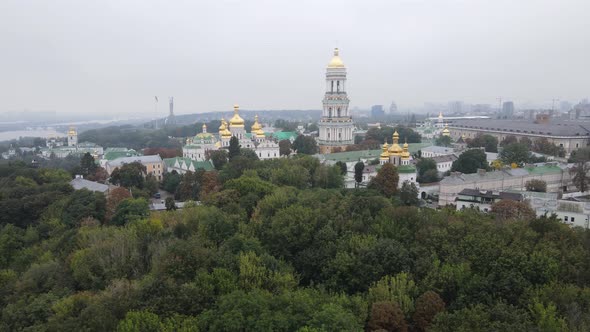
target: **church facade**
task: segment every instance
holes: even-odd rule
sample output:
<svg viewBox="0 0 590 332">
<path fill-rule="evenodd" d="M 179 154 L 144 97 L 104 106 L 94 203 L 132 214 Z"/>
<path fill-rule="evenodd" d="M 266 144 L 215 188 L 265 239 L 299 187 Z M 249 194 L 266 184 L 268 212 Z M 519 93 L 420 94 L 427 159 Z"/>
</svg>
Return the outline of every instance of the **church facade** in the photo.
<svg viewBox="0 0 590 332">
<path fill-rule="evenodd" d="M 417 178 L 417 172 L 415 167 L 412 162 L 412 158 L 409 152 L 409 146 L 407 142 L 403 144 L 403 148 L 399 144 L 399 135 L 396 130 L 393 135 L 393 144 L 390 146 L 385 142 L 382 147 L 382 152 L 380 156 L 380 165 L 390 163 L 396 166 L 399 176 L 398 188 L 406 181 L 416 184 L 418 187 Z"/>
<path fill-rule="evenodd" d="M 346 150 L 346 146 L 354 144 L 354 135 L 353 137 L 354 124 L 349 109 L 349 101 L 346 88 L 347 74 L 346 68 L 343 63 L 339 55 L 339 51 L 336 47 L 333 57 L 327 67 L 326 72 L 326 87 L 323 102 L 322 115 L 318 124 L 319 130 L 318 144 L 321 154 L 331 153 L 337 148 L 340 150 Z"/>
<path fill-rule="evenodd" d="M 223 117 L 221 123 L 217 137 L 212 134 L 207 132 L 207 126 L 203 124 L 202 132 L 187 140 L 186 144 L 183 148 L 183 157 L 198 161 L 203 161 L 207 159 L 207 152 L 222 149 L 229 148 L 231 137 L 237 137 L 241 148 L 245 148 L 253 150 L 260 159 L 271 159 L 280 157 L 279 146 L 272 137 L 267 137 L 264 132 L 257 116 L 255 117 L 255 121 L 251 128 L 250 134 L 246 131 L 244 119 L 239 115 L 239 106 L 234 104 L 234 114 L 228 123 Z"/>
</svg>

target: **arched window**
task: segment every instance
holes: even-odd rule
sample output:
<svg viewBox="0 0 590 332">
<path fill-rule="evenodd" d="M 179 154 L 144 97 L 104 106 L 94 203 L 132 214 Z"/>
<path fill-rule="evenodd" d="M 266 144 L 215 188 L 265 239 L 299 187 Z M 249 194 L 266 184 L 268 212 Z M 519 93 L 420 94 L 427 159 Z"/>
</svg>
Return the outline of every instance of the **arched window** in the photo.
<svg viewBox="0 0 590 332">
<path fill-rule="evenodd" d="M 331 81 L 331 92 L 334 92 L 334 81 Z"/>
<path fill-rule="evenodd" d="M 332 116 L 332 107 L 330 107 L 328 108 L 329 114 L 330 119 Z"/>
<path fill-rule="evenodd" d="M 337 92 L 340 92 L 340 81 L 337 81 Z"/>
<path fill-rule="evenodd" d="M 341 115 L 341 109 L 339 106 L 337 109 L 337 116 L 340 117 Z"/>
</svg>

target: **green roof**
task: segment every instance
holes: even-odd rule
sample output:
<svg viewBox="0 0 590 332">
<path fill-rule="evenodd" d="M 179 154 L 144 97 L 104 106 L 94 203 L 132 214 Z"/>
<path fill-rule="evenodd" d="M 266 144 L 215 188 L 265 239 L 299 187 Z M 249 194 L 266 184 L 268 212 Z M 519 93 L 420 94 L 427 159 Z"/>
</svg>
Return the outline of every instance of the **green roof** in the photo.
<svg viewBox="0 0 590 332">
<path fill-rule="evenodd" d="M 169 167 L 174 167 L 175 164 L 177 160 L 181 163 L 188 165 L 192 164 L 192 165 L 195 170 L 199 169 L 203 169 L 207 171 L 213 170 L 215 168 L 214 167 L 210 161 L 195 161 L 189 158 L 180 157 L 176 157 L 174 158 L 167 158 L 163 159 L 164 163 Z"/>
<path fill-rule="evenodd" d="M 327 154 L 323 155 L 326 160 L 341 161 L 343 162 L 358 161 L 361 159 L 371 159 L 378 158 L 383 150 L 377 149 L 375 150 L 367 150 L 355 151 L 343 152 Z M 433 145 L 430 143 L 410 143 L 408 149 L 409 153 L 415 153 L 425 147 Z"/>
<path fill-rule="evenodd" d="M 553 165 L 543 165 L 545 166 L 531 167 L 527 167 L 526 170 L 531 174 L 540 174 L 538 175 L 553 173 L 558 173 L 563 171 L 560 167 Z"/>
<path fill-rule="evenodd" d="M 104 154 L 103 159 L 109 160 L 109 161 L 124 157 L 137 156 L 142 155 L 133 149 L 121 148 L 107 148 Z"/>
<path fill-rule="evenodd" d="M 401 165 L 397 167 L 398 172 L 401 173 L 414 173 L 416 172 L 416 168 L 414 166 L 410 165 Z"/>
<path fill-rule="evenodd" d="M 280 131 L 282 132 L 276 132 L 272 133 L 272 136 L 276 138 L 278 140 L 290 140 L 291 138 L 296 139 L 299 134 L 296 132 L 286 132 Z"/>
<path fill-rule="evenodd" d="M 358 161 L 361 159 L 372 159 L 377 158 L 381 155 L 381 150 L 362 150 L 360 151 L 338 152 L 339 153 L 324 154 L 325 160 L 340 161 L 345 162 Z"/>
</svg>

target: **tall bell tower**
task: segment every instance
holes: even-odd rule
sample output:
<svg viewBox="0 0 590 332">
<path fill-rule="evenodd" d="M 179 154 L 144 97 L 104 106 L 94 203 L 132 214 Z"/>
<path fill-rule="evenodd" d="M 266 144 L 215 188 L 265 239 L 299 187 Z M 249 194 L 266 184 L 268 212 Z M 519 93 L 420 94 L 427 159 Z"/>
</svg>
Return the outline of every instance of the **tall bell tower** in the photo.
<svg viewBox="0 0 590 332">
<path fill-rule="evenodd" d="M 346 90 L 346 69 L 340 57 L 338 48 L 335 48 L 333 56 L 326 70 L 326 86 L 323 104 L 322 116 L 319 123 L 319 136 L 318 140 L 320 153 L 332 153 L 336 147 L 344 151 L 348 145 L 354 144 L 353 130 L 354 126 L 349 110 L 349 101 Z"/>
</svg>

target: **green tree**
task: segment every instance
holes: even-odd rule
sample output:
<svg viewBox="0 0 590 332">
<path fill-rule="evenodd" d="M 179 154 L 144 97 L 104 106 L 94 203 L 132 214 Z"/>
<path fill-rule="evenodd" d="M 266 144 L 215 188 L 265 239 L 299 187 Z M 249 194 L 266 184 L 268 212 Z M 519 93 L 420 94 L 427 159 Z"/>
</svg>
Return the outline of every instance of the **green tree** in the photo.
<svg viewBox="0 0 590 332">
<path fill-rule="evenodd" d="M 130 198 L 124 200 L 118 205 L 115 213 L 112 219 L 112 223 L 116 225 L 124 225 L 130 221 L 145 218 L 149 215 L 149 206 L 148 201 L 142 198 L 132 199 L 134 198 Z"/>
<path fill-rule="evenodd" d="M 132 162 L 134 163 L 125 164 L 120 167 L 116 168 L 111 174 L 110 180 L 113 184 L 122 186 L 128 188 L 135 187 L 143 189 L 145 183 L 146 169 L 147 168 L 138 162 Z"/>
<path fill-rule="evenodd" d="M 315 171 L 313 177 L 313 183 L 314 187 L 325 188 L 339 188 L 343 187 L 344 183 L 343 177 L 341 173 L 341 168 L 337 165 L 328 166 L 326 165 L 320 165 Z"/>
<path fill-rule="evenodd" d="M 450 136 L 447 136 L 441 135 L 436 139 L 435 143 L 437 146 L 450 147 L 452 144 L 452 140 Z"/>
<path fill-rule="evenodd" d="M 418 189 L 415 184 L 408 181 L 404 181 L 401 188 L 400 193 L 400 199 L 403 205 L 410 206 L 416 206 L 419 204 L 420 200 L 418 197 L 419 193 Z"/>
<path fill-rule="evenodd" d="M 313 137 L 309 136 L 299 135 L 295 140 L 293 143 L 292 148 L 299 154 L 305 154 L 312 155 L 317 153 L 317 143 L 315 139 Z"/>
<path fill-rule="evenodd" d="M 82 219 L 90 217 L 102 221 L 104 220 L 106 207 L 106 201 L 105 196 L 101 193 L 92 192 L 86 189 L 74 191 L 68 200 L 63 211 L 62 218 L 67 225 L 74 226 L 78 224 Z"/>
<path fill-rule="evenodd" d="M 572 181 L 577 188 L 577 189 L 584 193 L 588 188 L 590 182 L 590 178 L 588 177 L 588 173 L 590 170 L 590 165 L 587 164 L 590 162 L 590 148 L 586 147 L 573 151 L 568 161 L 575 164 L 569 171 Z"/>
<path fill-rule="evenodd" d="M 162 328 L 159 316 L 155 314 L 148 311 L 131 311 L 126 314 L 124 319 L 120 321 L 117 327 L 117 332 L 158 332 L 162 331 L 161 327 Z"/>
<path fill-rule="evenodd" d="M 547 190 L 547 184 L 545 181 L 537 179 L 533 179 L 526 182 L 525 185 L 527 191 L 540 192 L 546 192 Z"/>
<path fill-rule="evenodd" d="M 289 156 L 291 152 L 291 141 L 289 140 L 280 140 L 279 143 L 279 152 L 281 156 Z"/>
<path fill-rule="evenodd" d="M 337 165 L 340 169 L 340 171 L 341 175 L 345 176 L 347 173 L 347 167 L 346 163 L 341 161 L 337 161 L 335 165 Z"/>
<path fill-rule="evenodd" d="M 385 301 L 394 302 L 398 304 L 406 316 L 409 316 L 414 310 L 414 300 L 417 294 L 417 287 L 411 276 L 407 273 L 400 273 L 394 276 L 385 276 L 377 282 L 372 285 L 368 292 L 369 301 L 373 303 L 381 301 Z"/>
<path fill-rule="evenodd" d="M 567 325 L 563 318 L 559 318 L 555 305 L 551 303 L 546 306 L 539 302 L 535 302 L 531 307 L 531 311 L 537 323 L 538 328 L 542 331 L 553 332 L 567 331 Z"/>
<path fill-rule="evenodd" d="M 232 136 L 229 143 L 228 153 L 228 157 L 230 161 L 236 157 L 240 155 L 241 146 L 240 146 L 238 138 L 236 136 Z"/>
<path fill-rule="evenodd" d="M 89 175 L 94 174 L 98 167 L 95 162 L 94 158 L 91 154 L 87 152 L 82 157 L 80 161 L 80 170 L 81 174 L 85 176 L 85 177 Z"/>
<path fill-rule="evenodd" d="M 477 172 L 478 169 L 487 169 L 488 167 L 486 156 L 485 152 L 480 149 L 471 149 L 461 154 L 458 159 L 454 161 L 451 170 L 468 174 Z"/>
<path fill-rule="evenodd" d="M 528 148 L 524 144 L 516 143 L 511 143 L 513 144 L 506 145 L 501 152 L 499 156 L 503 163 L 509 165 L 515 163 L 520 165 L 529 162 L 530 158 L 531 158 L 531 154 Z"/>
<path fill-rule="evenodd" d="M 363 173 L 365 166 L 363 162 L 361 161 L 360 161 L 355 164 L 354 169 L 355 174 L 354 175 L 355 182 L 357 183 L 357 187 L 363 180 Z"/>
<path fill-rule="evenodd" d="M 379 192 L 383 195 L 389 198 L 394 196 L 398 191 L 399 175 L 397 171 L 397 168 L 390 163 L 386 163 L 380 169 L 375 177 L 371 179 L 369 183 L 368 188 L 377 190 Z"/>
<path fill-rule="evenodd" d="M 163 175 L 162 188 L 166 191 L 171 193 L 175 193 L 180 183 L 182 178 L 180 174 L 175 170 L 170 171 L 172 172 L 168 172 Z"/>
<path fill-rule="evenodd" d="M 285 186 L 292 186 L 301 189 L 308 188 L 310 181 L 310 176 L 309 171 L 302 166 L 294 164 L 296 165 L 287 165 L 273 170 L 271 174 L 271 182 L 278 185 Z"/>
<path fill-rule="evenodd" d="M 145 190 L 147 190 L 150 195 L 150 196 L 156 194 L 154 193 L 158 192 L 159 187 L 159 183 L 155 176 L 152 174 L 148 174 L 146 177 L 144 185 Z"/>
<path fill-rule="evenodd" d="M 228 154 L 227 150 L 220 149 L 222 150 L 219 150 L 209 151 L 209 158 L 213 164 L 213 165 L 217 171 L 221 170 L 228 160 Z"/>
<path fill-rule="evenodd" d="M 422 158 L 417 161 L 416 166 L 418 172 L 417 177 L 417 181 L 420 183 L 430 183 L 438 181 L 438 175 L 436 162 L 430 158 Z"/>
<path fill-rule="evenodd" d="M 474 138 L 470 140 L 468 138 L 467 143 L 468 147 L 473 148 L 478 147 L 482 147 L 484 148 L 486 152 L 494 152 L 494 153 L 498 152 L 498 139 L 495 137 L 491 135 L 483 134 L 485 135 L 479 135 Z"/>
<path fill-rule="evenodd" d="M 177 209 L 174 198 L 172 197 L 167 197 L 165 201 L 165 206 L 167 211 L 172 211 Z"/>
</svg>

